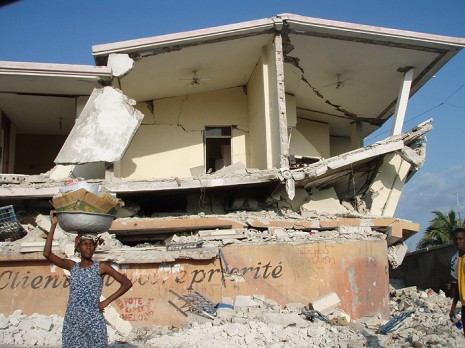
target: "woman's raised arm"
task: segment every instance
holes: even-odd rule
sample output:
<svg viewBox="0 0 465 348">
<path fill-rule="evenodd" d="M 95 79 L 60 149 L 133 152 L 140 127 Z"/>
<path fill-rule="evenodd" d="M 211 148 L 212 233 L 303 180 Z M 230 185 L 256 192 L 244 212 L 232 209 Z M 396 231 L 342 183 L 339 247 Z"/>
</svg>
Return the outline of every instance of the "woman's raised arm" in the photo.
<svg viewBox="0 0 465 348">
<path fill-rule="evenodd" d="M 70 270 L 74 266 L 75 262 L 71 260 L 62 258 L 54 254 L 52 251 L 53 236 L 57 225 L 58 224 L 58 220 L 56 212 L 53 209 L 50 213 L 51 228 L 48 234 L 44 249 L 43 256 L 48 260 L 54 264 L 62 268 Z"/>
</svg>

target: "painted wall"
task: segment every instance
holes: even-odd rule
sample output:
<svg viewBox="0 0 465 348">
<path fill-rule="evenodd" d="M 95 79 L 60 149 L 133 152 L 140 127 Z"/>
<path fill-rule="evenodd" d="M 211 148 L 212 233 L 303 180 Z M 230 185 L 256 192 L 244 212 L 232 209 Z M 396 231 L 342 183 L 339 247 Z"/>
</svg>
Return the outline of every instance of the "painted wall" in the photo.
<svg viewBox="0 0 465 348">
<path fill-rule="evenodd" d="M 251 150 L 250 155 L 250 167 L 262 169 L 267 169 L 267 133 L 266 114 L 267 110 L 265 89 L 264 84 L 264 67 L 263 58 L 261 58 L 255 68 L 247 85 L 248 106 Z"/>
<path fill-rule="evenodd" d="M 328 158 L 330 155 L 329 132 L 329 126 L 328 124 L 311 121 L 300 118 L 297 118 L 296 128 L 291 129 L 290 142 L 290 153 L 298 156 L 302 156 L 322 158 Z"/>
<path fill-rule="evenodd" d="M 307 120 L 297 115 L 297 109 L 296 98 L 291 95 L 286 95 L 286 107 L 288 128 L 289 140 L 290 140 L 289 153 L 296 156 L 302 156 L 314 158 L 327 158 L 332 156 L 332 142 L 329 135 L 330 131 L 329 125 L 324 123 Z"/>
<path fill-rule="evenodd" d="M 229 246 L 222 248 L 230 271 L 243 276 L 243 282 L 227 278 L 223 284 L 221 266 L 218 259 L 199 261 L 180 260 L 164 264 L 130 264 L 120 268 L 132 281 L 134 285 L 130 291 L 111 305 L 135 327 L 158 325 L 182 325 L 187 319 L 167 301 L 171 300 L 178 305 L 183 304 L 170 290 L 182 295 L 188 294 L 189 287 L 217 303 L 224 297 L 234 298 L 239 295 L 261 295 L 274 300 L 283 306 L 289 303 L 309 303 L 331 292 L 336 292 L 341 300 L 340 308 L 355 318 L 379 312 L 383 318 L 389 318 L 388 266 L 386 240 L 337 243 L 292 244 L 272 244 Z M 62 271 L 44 260 L 30 261 L 0 261 L 0 313 L 10 314 L 17 309 L 22 309 L 27 316 L 33 313 L 64 315 L 69 289 L 69 284 Z M 108 296 L 118 285 L 105 277 L 104 296 Z"/>
<path fill-rule="evenodd" d="M 332 157 L 337 156 L 343 153 L 348 152 L 352 150 L 351 140 L 350 137 L 339 137 L 333 136 L 331 137 L 330 138 L 330 156 Z"/>
<path fill-rule="evenodd" d="M 144 114 L 144 119 L 122 159 L 117 166 L 118 175 L 125 179 L 134 180 L 170 177 L 191 177 L 191 168 L 204 166 L 204 126 L 234 126 L 231 142 L 232 161 L 248 164 L 248 149 L 249 123 L 247 111 L 247 97 L 242 88 L 238 87 L 205 93 L 194 94 L 180 97 L 167 98 L 153 101 L 153 108 L 143 104 L 137 106 Z"/>
</svg>

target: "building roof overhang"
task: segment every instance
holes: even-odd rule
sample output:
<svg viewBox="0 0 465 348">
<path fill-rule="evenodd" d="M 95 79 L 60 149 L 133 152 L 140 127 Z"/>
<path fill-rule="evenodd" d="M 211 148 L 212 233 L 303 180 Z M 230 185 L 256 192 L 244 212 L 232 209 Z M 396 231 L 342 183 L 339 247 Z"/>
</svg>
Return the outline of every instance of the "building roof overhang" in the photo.
<svg viewBox="0 0 465 348">
<path fill-rule="evenodd" d="M 288 95 L 295 97 L 298 117 L 330 124 L 331 136 L 349 137 L 350 124 L 357 121 L 362 124 L 362 135 L 367 136 L 381 126 L 394 112 L 404 72 L 411 68 L 415 69 L 410 95 L 414 94 L 465 46 L 465 39 L 313 18 L 291 14 L 280 14 L 275 17 L 179 33 L 93 46 L 93 55 L 97 64 L 106 64 L 110 54 L 127 54 L 134 59 L 134 67 L 125 75 L 119 78 L 124 93 L 138 101 L 143 101 L 242 86 L 246 85 L 266 46 L 273 44 L 274 37 L 280 34 L 283 40 L 285 90 Z M 195 72 L 203 83 L 193 86 L 188 82 Z"/>
<path fill-rule="evenodd" d="M 95 88 L 100 87 L 102 81 L 109 81 L 112 77 L 110 68 L 84 65 L 53 64 L 45 63 L 0 61 L 0 103 L 2 111 L 17 127 L 18 133 L 27 134 L 68 134 L 73 124 L 76 113 L 76 98 L 82 96 L 88 97 Z M 62 129 L 58 128 L 60 117 L 62 121 Z"/>
</svg>

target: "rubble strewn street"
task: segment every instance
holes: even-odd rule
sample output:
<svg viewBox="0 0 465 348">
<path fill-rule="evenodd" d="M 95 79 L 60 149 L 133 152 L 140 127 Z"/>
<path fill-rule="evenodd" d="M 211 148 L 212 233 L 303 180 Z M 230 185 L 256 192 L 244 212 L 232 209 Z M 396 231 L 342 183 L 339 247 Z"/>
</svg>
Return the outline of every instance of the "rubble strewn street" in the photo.
<svg viewBox="0 0 465 348">
<path fill-rule="evenodd" d="M 336 309 L 326 315 L 310 317 L 301 314 L 307 312 L 306 304 L 289 304 L 282 309 L 275 301 L 258 296 L 253 296 L 233 302 L 234 306 L 219 306 L 213 319 L 190 313 L 188 324 L 181 328 L 156 327 L 148 328 L 134 328 L 127 337 L 120 336 L 112 327 L 108 326 L 109 341 L 112 347 L 271 347 L 329 347 L 348 348 L 371 347 L 397 347 L 401 348 L 414 347 L 465 347 L 465 341 L 462 332 L 451 323 L 448 316 L 451 300 L 441 291 L 437 293 L 430 289 L 421 291 L 415 287 L 404 287 L 399 282 L 391 281 L 390 290 L 391 320 L 383 320 L 377 315 L 351 320 L 343 312 Z M 63 318 L 56 315 L 48 316 L 34 314 L 28 317 L 18 310 L 10 315 L 0 314 L 0 341 L 7 345 L 24 346 L 61 346 L 61 330 Z M 232 299 L 224 299 L 225 304 Z"/>
</svg>

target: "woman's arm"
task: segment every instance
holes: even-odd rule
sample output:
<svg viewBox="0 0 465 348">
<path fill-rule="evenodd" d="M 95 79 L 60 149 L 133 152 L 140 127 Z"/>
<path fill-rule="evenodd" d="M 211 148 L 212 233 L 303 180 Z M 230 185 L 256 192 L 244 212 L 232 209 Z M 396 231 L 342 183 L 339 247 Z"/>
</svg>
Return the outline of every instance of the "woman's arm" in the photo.
<svg viewBox="0 0 465 348">
<path fill-rule="evenodd" d="M 113 278 L 120 283 L 119 289 L 112 294 L 103 301 L 99 302 L 99 308 L 101 311 L 113 301 L 121 296 L 129 290 L 132 286 L 131 281 L 123 274 L 117 271 L 107 262 L 100 262 L 100 273 L 103 277 L 103 275 L 107 274 Z"/>
<path fill-rule="evenodd" d="M 58 222 L 58 219 L 55 211 L 52 210 L 50 213 L 51 227 L 49 232 L 47 238 L 44 249 L 43 256 L 54 264 L 62 268 L 66 269 L 71 270 L 71 269 L 75 263 L 74 261 L 68 259 L 64 259 L 54 254 L 52 251 L 53 236 Z"/>
</svg>

